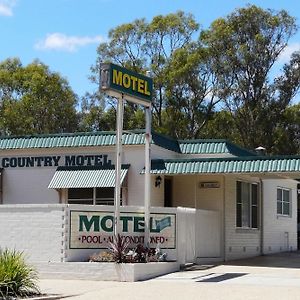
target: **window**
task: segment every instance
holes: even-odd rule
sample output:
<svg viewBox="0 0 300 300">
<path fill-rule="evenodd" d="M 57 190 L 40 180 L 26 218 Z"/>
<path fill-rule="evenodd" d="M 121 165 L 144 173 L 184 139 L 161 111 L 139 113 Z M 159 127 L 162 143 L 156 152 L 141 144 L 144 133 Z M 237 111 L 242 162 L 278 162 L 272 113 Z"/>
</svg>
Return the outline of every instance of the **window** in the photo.
<svg viewBox="0 0 300 300">
<path fill-rule="evenodd" d="M 101 205 L 114 205 L 114 188 L 72 188 L 68 189 L 68 203 L 71 204 L 81 204 L 94 205 L 92 204 Z M 122 199 L 120 199 L 121 201 L 121 205 L 122 203 Z M 94 200 L 95 198 L 95 202 L 94 204 Z"/>
<path fill-rule="evenodd" d="M 239 181 L 237 181 L 236 190 L 236 227 L 243 228 L 258 228 L 258 184 L 254 183 L 250 183 Z"/>
<path fill-rule="evenodd" d="M 289 216 L 291 212 L 290 195 L 290 191 L 289 189 L 281 188 L 277 188 L 277 214 L 287 216 Z"/>
<path fill-rule="evenodd" d="M 68 190 L 68 203 L 71 204 L 87 204 L 92 205 L 93 203 L 93 189 L 91 188 L 71 188 L 69 189 Z"/>
<path fill-rule="evenodd" d="M 114 188 L 97 188 L 96 191 L 96 204 L 99 205 L 114 205 Z M 122 202 L 120 198 L 121 204 Z"/>
</svg>

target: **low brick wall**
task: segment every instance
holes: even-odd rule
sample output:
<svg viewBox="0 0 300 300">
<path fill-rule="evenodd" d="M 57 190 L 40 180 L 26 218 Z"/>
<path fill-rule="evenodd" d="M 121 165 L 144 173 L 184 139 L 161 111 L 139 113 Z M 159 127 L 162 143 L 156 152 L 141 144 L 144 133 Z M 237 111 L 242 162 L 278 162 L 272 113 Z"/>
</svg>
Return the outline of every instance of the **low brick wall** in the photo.
<svg viewBox="0 0 300 300">
<path fill-rule="evenodd" d="M 60 262 L 64 261 L 65 238 L 66 206 L 64 205 L 29 205 L 0 205 L 0 248 L 17 249 L 15 250 L 23 251 L 28 261 L 43 262 Z"/>
<path fill-rule="evenodd" d="M 33 262 L 50 263 L 67 262 L 83 262 L 88 260 L 89 255 L 100 252 L 100 249 L 92 249 L 70 248 L 70 210 L 89 212 L 87 211 L 111 211 L 113 207 L 105 206 L 91 206 L 75 205 L 53 204 L 43 204 L 35 205 L 31 204 L 21 205 L 16 205 L 0 205 L 0 249 L 8 248 L 23 251 L 28 261 Z M 194 217 L 196 209 L 171 208 L 151 207 L 151 213 L 156 214 L 172 214 L 176 216 L 175 233 L 175 248 L 162 248 L 163 252 L 167 253 L 167 260 L 177 261 L 181 264 L 195 261 L 195 222 Z M 143 214 L 143 207 L 137 207 L 129 206 L 121 208 L 121 212 L 133 212 L 139 214 Z"/>
</svg>

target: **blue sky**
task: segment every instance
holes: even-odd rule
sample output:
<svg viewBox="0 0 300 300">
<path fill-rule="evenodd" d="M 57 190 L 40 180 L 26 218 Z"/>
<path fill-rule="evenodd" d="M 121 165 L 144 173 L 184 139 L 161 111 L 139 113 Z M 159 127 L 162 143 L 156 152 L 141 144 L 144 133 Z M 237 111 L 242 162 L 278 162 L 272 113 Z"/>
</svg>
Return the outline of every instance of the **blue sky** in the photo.
<svg viewBox="0 0 300 300">
<path fill-rule="evenodd" d="M 245 6 L 249 4 L 255 4 L 263 8 L 269 8 L 277 10 L 284 9 L 297 19 L 297 23 L 300 27 L 300 0 L 265 0 L 261 1 L 223 0 L 151 0 L 145 1 L 125 0 L 0 0 L 0 38 L 1 44 L 0 61 L 10 57 L 19 57 L 24 65 L 38 59 L 49 66 L 52 71 L 58 72 L 68 80 L 73 90 L 81 97 L 87 91 L 91 92 L 97 88 L 89 82 L 90 66 L 95 62 L 97 45 L 102 41 L 107 40 L 108 31 L 118 25 L 132 21 L 138 18 L 145 18 L 149 21 L 158 14 L 165 14 L 182 10 L 193 14 L 203 28 L 207 28 L 214 19 L 226 16 L 236 8 Z M 288 48 L 280 60 L 287 61 L 290 53 L 296 50 L 300 50 L 300 30 L 291 40 Z"/>
</svg>

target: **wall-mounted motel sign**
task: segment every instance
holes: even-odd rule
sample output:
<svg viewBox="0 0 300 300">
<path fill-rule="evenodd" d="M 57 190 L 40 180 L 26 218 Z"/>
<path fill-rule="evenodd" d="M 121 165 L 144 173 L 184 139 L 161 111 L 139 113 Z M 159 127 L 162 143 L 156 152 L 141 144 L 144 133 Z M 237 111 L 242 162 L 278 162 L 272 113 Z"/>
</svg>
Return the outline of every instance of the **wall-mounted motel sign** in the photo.
<svg viewBox="0 0 300 300">
<path fill-rule="evenodd" d="M 150 106 L 152 97 L 153 82 L 151 78 L 111 63 L 101 63 L 100 68 L 100 89 L 109 95 L 118 98 L 122 97 L 122 94 L 125 94 L 124 98 L 129 101 L 146 106 Z"/>
<path fill-rule="evenodd" d="M 114 213 L 105 211 L 82 211 L 70 210 L 70 226 L 69 245 L 70 249 L 108 249 L 109 243 L 113 241 L 113 227 Z M 154 213 L 150 213 L 150 247 L 155 248 L 158 244 L 161 249 L 176 249 L 176 214 Z M 134 247 L 138 244 L 144 244 L 144 217 L 142 213 L 126 212 L 120 213 L 121 236 L 130 243 L 130 247 Z"/>
</svg>

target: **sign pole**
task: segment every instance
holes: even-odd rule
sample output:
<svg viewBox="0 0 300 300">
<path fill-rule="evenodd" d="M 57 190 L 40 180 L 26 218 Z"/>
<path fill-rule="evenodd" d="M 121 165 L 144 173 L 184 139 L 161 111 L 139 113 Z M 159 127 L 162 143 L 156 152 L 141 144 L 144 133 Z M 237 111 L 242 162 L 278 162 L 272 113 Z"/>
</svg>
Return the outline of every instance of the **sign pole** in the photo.
<svg viewBox="0 0 300 300">
<path fill-rule="evenodd" d="M 151 131 L 151 105 L 147 107 L 145 107 L 146 123 L 145 142 L 145 201 L 144 205 L 145 221 L 145 228 L 144 245 L 149 248 L 150 242 L 150 231 L 149 227 L 150 223 L 150 211 L 151 189 L 151 173 L 150 175 L 151 167 L 151 138 L 152 140 Z"/>
<path fill-rule="evenodd" d="M 120 232 L 120 225 L 119 227 L 120 219 L 120 204 L 121 182 L 121 168 L 122 144 L 123 122 L 124 100 L 124 96 L 122 93 L 122 97 L 117 99 L 118 103 L 117 104 L 117 120 L 116 125 L 117 129 L 116 140 L 116 157 L 115 180 L 115 192 L 114 197 L 115 195 L 114 208 L 114 234 L 117 239 Z"/>
<path fill-rule="evenodd" d="M 123 122 L 124 100 L 124 93 L 126 96 L 126 100 L 145 107 L 146 122 L 145 143 L 145 172 L 144 203 L 144 225 L 145 229 L 144 236 L 144 245 L 148 247 L 150 243 L 150 232 L 149 228 L 150 222 L 150 210 L 151 188 L 151 178 L 150 174 L 151 164 L 150 152 L 151 138 L 151 105 L 153 89 L 153 80 L 149 77 L 132 71 L 111 63 L 100 63 L 100 89 L 108 95 L 118 99 L 117 116 L 116 157 L 116 167 L 115 198 L 114 229 L 114 233 L 117 238 L 120 233 L 119 225 L 120 221 L 120 213 L 121 163 L 122 141 Z"/>
</svg>

